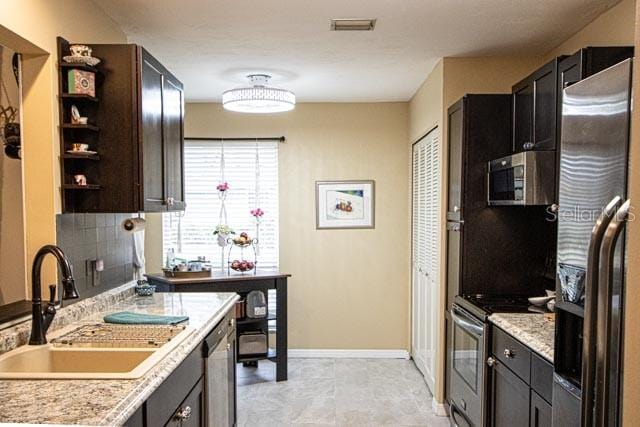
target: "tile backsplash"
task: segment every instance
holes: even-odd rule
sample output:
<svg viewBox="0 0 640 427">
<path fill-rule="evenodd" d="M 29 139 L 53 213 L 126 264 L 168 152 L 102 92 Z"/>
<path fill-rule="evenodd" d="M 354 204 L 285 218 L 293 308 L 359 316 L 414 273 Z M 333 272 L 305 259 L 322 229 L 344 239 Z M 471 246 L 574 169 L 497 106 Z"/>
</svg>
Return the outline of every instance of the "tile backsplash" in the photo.
<svg viewBox="0 0 640 427">
<path fill-rule="evenodd" d="M 56 215 L 57 244 L 66 254 L 72 264 L 75 281 L 81 299 L 93 296 L 133 280 L 134 271 L 133 262 L 133 237 L 122 229 L 121 224 L 123 220 L 138 214 L 125 214 L 99 213 L 97 214 L 60 214 Z M 103 266 L 101 271 L 95 271 L 101 260 Z"/>
</svg>

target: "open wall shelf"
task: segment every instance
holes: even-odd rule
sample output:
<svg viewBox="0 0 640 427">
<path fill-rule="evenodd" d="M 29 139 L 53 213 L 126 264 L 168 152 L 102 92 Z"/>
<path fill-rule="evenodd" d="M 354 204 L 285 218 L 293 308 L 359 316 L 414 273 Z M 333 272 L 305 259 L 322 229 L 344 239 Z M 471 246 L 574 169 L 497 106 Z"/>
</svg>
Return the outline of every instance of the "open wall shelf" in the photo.
<svg viewBox="0 0 640 427">
<path fill-rule="evenodd" d="M 82 191 L 91 190 L 98 190 L 100 189 L 100 185 L 90 184 L 85 185 L 69 184 L 63 184 L 62 188 L 65 190 L 78 190 Z"/>
<path fill-rule="evenodd" d="M 100 156 L 97 154 L 89 154 L 91 155 L 80 154 L 66 153 L 62 155 L 62 158 L 66 160 L 85 160 L 96 161 L 100 160 Z"/>
<path fill-rule="evenodd" d="M 75 63 L 68 63 L 63 61 L 61 57 L 59 57 L 60 62 L 58 67 L 62 70 L 76 69 L 79 70 L 92 72 L 97 74 L 101 73 L 100 69 L 96 67 L 83 64 Z"/>
<path fill-rule="evenodd" d="M 63 93 L 59 96 L 65 100 L 81 101 L 85 101 L 98 102 L 99 100 L 97 97 L 86 94 L 77 94 Z"/>
<path fill-rule="evenodd" d="M 62 207 L 63 212 L 77 212 L 90 211 L 98 208 L 96 194 L 101 189 L 100 180 L 101 175 L 100 164 L 101 157 L 96 154 L 80 154 L 68 153 L 73 143 L 81 143 L 88 144 L 91 150 L 95 150 L 100 140 L 99 111 L 100 100 L 98 96 L 100 92 L 104 77 L 99 68 L 81 64 L 64 62 L 63 57 L 70 55 L 69 42 L 58 36 L 57 43 L 57 49 L 59 65 L 58 70 L 60 147 Z M 68 70 L 79 70 L 95 74 L 96 95 L 69 93 L 68 80 Z M 78 108 L 81 116 L 88 117 L 89 124 L 77 124 L 71 123 L 71 109 L 74 105 Z M 89 185 L 70 184 L 74 181 L 74 175 L 86 175 Z"/>
</svg>

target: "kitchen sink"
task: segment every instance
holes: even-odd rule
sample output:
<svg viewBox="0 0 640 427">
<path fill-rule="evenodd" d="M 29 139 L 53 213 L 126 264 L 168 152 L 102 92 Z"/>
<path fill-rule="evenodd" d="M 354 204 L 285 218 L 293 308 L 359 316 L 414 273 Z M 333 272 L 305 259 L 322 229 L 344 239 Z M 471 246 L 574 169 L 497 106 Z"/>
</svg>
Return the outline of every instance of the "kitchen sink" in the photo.
<svg viewBox="0 0 640 427">
<path fill-rule="evenodd" d="M 184 328 L 170 340 L 157 347 L 122 347 L 122 342 L 115 348 L 106 340 L 103 345 L 93 343 L 89 346 L 81 345 L 75 346 L 64 341 L 66 345 L 53 343 L 35 346 L 25 345 L 0 356 L 0 379 L 133 379 L 141 377 L 176 347 L 188 334 L 189 328 Z M 73 336 L 74 331 L 72 331 L 65 336 Z"/>
</svg>

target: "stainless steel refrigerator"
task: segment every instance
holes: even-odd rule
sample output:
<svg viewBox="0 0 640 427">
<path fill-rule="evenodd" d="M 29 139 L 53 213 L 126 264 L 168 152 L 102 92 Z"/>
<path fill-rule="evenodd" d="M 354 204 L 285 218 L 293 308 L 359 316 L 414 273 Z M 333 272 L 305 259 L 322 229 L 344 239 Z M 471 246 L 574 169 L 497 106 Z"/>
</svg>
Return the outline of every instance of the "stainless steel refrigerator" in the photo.
<svg viewBox="0 0 640 427">
<path fill-rule="evenodd" d="M 554 366 L 553 425 L 558 427 L 583 426 L 619 426 L 622 383 L 623 322 L 625 269 L 624 262 L 624 228 L 629 215 L 630 201 L 626 200 L 628 171 L 632 60 L 629 59 L 566 88 L 562 98 L 562 113 L 558 216 L 558 229 L 556 329 Z"/>
</svg>

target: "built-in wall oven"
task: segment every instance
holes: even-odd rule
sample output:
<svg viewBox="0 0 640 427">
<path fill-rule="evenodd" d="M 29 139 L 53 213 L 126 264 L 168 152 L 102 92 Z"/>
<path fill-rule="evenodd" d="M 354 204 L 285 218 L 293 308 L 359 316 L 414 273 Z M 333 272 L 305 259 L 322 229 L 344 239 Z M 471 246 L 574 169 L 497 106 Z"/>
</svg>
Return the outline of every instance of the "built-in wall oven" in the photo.
<svg viewBox="0 0 640 427">
<path fill-rule="evenodd" d="M 461 427 L 480 427 L 484 425 L 484 397 L 486 387 L 485 378 L 486 371 L 485 366 L 487 344 L 486 340 L 487 332 L 484 322 L 457 304 L 453 304 L 451 312 L 452 324 L 452 345 L 450 359 L 451 363 L 450 394 L 450 417 L 452 426 Z"/>
</svg>

